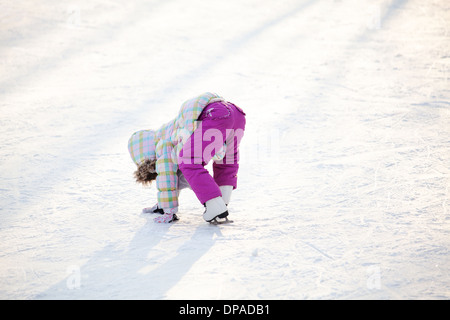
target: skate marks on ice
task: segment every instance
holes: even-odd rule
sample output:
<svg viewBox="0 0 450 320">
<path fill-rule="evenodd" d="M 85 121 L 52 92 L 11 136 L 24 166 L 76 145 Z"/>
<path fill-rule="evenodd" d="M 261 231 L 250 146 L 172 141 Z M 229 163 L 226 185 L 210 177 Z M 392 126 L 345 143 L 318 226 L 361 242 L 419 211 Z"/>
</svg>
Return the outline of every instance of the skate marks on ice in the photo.
<svg viewBox="0 0 450 320">
<path fill-rule="evenodd" d="M 22 261 L 30 271 L 26 282 L 24 271 L 3 281 L 14 284 L 4 289 L 4 295 L 29 298 L 31 292 L 44 292 L 37 297 L 105 297 L 102 292 L 113 297 L 175 298 L 202 297 L 199 291 L 192 294 L 192 287 L 205 289 L 205 297 L 273 298 L 448 297 L 448 177 L 447 129 L 428 113 L 435 92 L 444 101 L 449 97 L 432 87 L 424 88 L 421 81 L 414 82 L 416 91 L 406 86 L 420 65 L 431 71 L 429 81 L 442 79 L 444 72 L 436 74 L 431 60 L 418 61 L 413 58 L 422 45 L 428 48 L 432 41 L 425 37 L 416 42 L 411 34 L 414 49 L 404 51 L 409 42 L 396 42 L 398 31 L 416 24 L 425 30 L 441 14 L 424 2 L 381 1 L 376 3 L 410 6 L 408 14 L 429 10 L 431 19 L 417 21 L 413 15 L 405 26 L 396 25 L 397 17 L 406 22 L 405 10 L 394 10 L 366 34 L 352 30 L 351 22 L 337 10 L 321 11 L 314 23 L 300 11 L 298 22 L 282 6 L 283 13 L 272 15 L 260 24 L 247 24 L 238 35 L 228 35 L 229 43 L 215 42 L 211 50 L 179 70 L 181 76 L 163 73 L 150 77 L 126 72 L 132 61 L 149 60 L 147 54 L 126 56 L 127 63 L 118 56 L 107 56 L 106 52 L 120 53 L 121 46 L 115 45 L 129 37 L 114 37 L 114 46 L 90 37 L 85 49 L 74 44 L 56 51 L 70 58 L 69 66 L 84 61 L 76 56 L 105 61 L 96 74 L 115 78 L 106 72 L 122 64 L 125 82 L 89 82 L 63 100 L 51 101 L 52 107 L 43 110 L 45 97 L 32 95 L 42 87 L 28 87 L 5 105 L 12 111 L 16 101 L 34 107 L 18 115 L 22 120 L 30 115 L 59 112 L 64 115 L 38 123 L 38 132 L 32 120 L 19 128 L 25 131 L 7 142 L 13 145 L 25 138 L 30 142 L 16 149 L 7 146 L 8 153 L 38 165 L 27 180 L 14 191 L 34 205 L 23 206 L 18 197 L 14 212 L 34 212 L 2 229 L 6 261 Z M 199 216 L 180 215 L 183 223 L 166 226 L 130 222 L 129 206 L 150 195 L 124 192 L 133 183 L 123 178 L 127 173 L 128 157 L 118 162 L 123 150 L 120 140 L 108 156 L 86 156 L 86 144 L 100 145 L 111 144 L 112 127 L 136 127 L 135 112 L 143 116 L 154 112 L 143 88 L 158 88 L 154 92 L 179 97 L 196 86 L 186 86 L 184 93 L 174 88 L 191 80 L 200 80 L 203 67 L 210 69 L 212 80 L 216 66 L 226 64 L 238 50 L 237 60 L 250 56 L 278 57 L 288 46 L 278 48 L 277 44 L 289 43 L 292 55 L 284 61 L 300 76 L 292 79 L 276 68 L 276 59 L 270 59 L 252 69 L 242 64 L 239 71 L 245 77 L 250 115 L 256 124 L 255 110 L 271 115 L 271 125 L 298 138 L 290 141 L 291 157 L 269 177 L 263 165 L 257 175 L 243 163 L 240 185 L 233 201 L 241 208 L 258 209 L 241 216 L 231 229 L 211 227 Z M 73 88 L 78 80 L 63 86 L 55 86 L 55 74 L 71 74 L 61 54 L 52 62 L 50 57 L 40 60 L 53 76 L 44 77 L 52 90 Z M 271 106 L 260 95 L 273 96 L 274 103 L 295 104 L 288 118 L 274 118 Z M 329 34 L 327 22 L 334 19 L 350 23 L 350 28 L 340 28 L 343 39 Z M 55 141 L 65 143 L 54 148 L 46 140 L 46 135 L 65 128 Z M 354 1 L 326 1 L 348 10 L 352 10 Z M 120 98 L 128 86 L 134 88 L 137 98 Z M 93 174 L 106 164 L 104 160 L 113 162 L 107 173 L 97 176 Z M 22 85 L 33 82 L 22 77 L 22 70 L 11 78 Z M 77 124 L 63 121 L 85 108 Z M 184 48 L 196 46 L 187 36 L 180 34 Z M 43 164 L 37 149 L 43 149 L 52 156 Z M 418 103 L 413 113 L 405 106 L 403 100 Z M 82 117 L 87 123 L 88 131 L 79 136 Z M 316 10 L 324 1 L 317 1 L 305 11 Z M 43 203 L 51 197 L 55 208 L 48 209 Z M 397 82 L 403 83 L 391 91 L 381 90 Z M 63 155 L 67 155 L 68 163 L 54 164 Z M 103 193 L 99 180 L 111 182 Z M 93 238 L 95 245 L 87 249 L 86 238 Z M 306 24 L 315 28 L 323 37 L 317 37 Z M 102 200 L 110 200 L 111 205 L 94 205 Z M 422 90 L 426 94 L 418 100 L 414 94 Z M 259 44 L 262 37 L 265 43 L 276 43 L 270 47 Z M 437 112 L 448 113 L 444 103 Z M 387 22 L 395 27 L 386 34 Z M 316 51 L 301 43 L 315 44 Z M 332 51 L 325 43 L 338 44 Z M 35 143 L 31 153 L 22 152 Z M 300 52 L 312 52 L 303 59 Z M 15 226 L 16 235 L 6 229 Z M 4 187 L 5 198 L 12 193 Z M 160 77 L 157 83 L 145 80 Z M 55 171 L 64 178 L 55 180 Z M 74 131 L 77 138 L 66 139 Z M 103 131 L 96 139 L 87 138 Z M 45 290 L 56 279 L 57 285 Z M 287 2 L 293 10 L 298 4 Z M 162 13 L 157 10 L 150 21 Z M 247 139 L 248 146 L 258 140 Z M 37 72 L 36 78 L 49 74 Z M 280 108 L 277 116 L 287 114 Z M 37 133 L 42 139 L 31 140 Z M 233 49 L 224 52 L 228 43 Z M 167 50 L 161 56 L 171 57 Z"/>
<path fill-rule="evenodd" d="M 422 20 L 426 17 L 412 7 L 400 8 L 412 2 L 394 1 L 392 8 L 387 10 L 380 29 L 371 30 L 352 37 L 342 51 L 336 51 L 341 63 L 326 76 L 331 86 L 323 79 L 317 79 L 318 89 L 306 93 L 299 108 L 281 120 L 285 144 L 280 147 L 285 153 L 288 170 L 278 167 L 278 174 L 266 179 L 268 168 L 262 168 L 256 174 L 261 184 L 272 186 L 265 194 L 273 199 L 282 194 L 284 199 L 273 210 L 278 224 L 284 216 L 304 227 L 295 229 L 302 237 L 291 240 L 307 246 L 326 259 L 315 258 L 317 269 L 322 271 L 317 282 L 324 290 L 318 296 L 327 297 L 377 297 L 392 298 L 433 296 L 439 298 L 448 297 L 448 256 L 448 169 L 449 124 L 448 106 L 440 102 L 441 98 L 433 102 L 416 103 L 427 98 L 416 90 L 421 83 L 414 78 L 426 74 L 427 70 L 416 69 L 410 80 L 407 73 L 396 79 L 397 70 L 407 70 L 407 64 L 398 65 L 401 58 L 397 48 L 404 38 L 400 30 L 405 32 L 406 18 L 411 11 L 418 12 Z M 444 89 L 445 77 L 430 70 L 431 78 L 438 77 L 439 83 L 431 89 L 437 97 L 449 96 Z M 352 70 L 344 55 L 349 53 L 363 64 Z M 424 50 L 423 61 L 409 61 L 411 65 L 420 65 L 434 55 Z M 392 62 L 390 56 L 397 57 L 397 65 L 387 66 L 382 61 Z M 360 76 L 371 69 L 373 73 L 368 78 Z M 443 49 L 442 37 L 436 36 L 441 42 L 438 52 Z M 341 90 L 349 87 L 353 83 L 353 90 Z M 352 275 L 359 275 L 359 284 Z M 360 289 L 351 294 L 351 287 Z M 296 102 L 295 97 L 289 97 L 289 101 Z M 257 221 L 260 228 L 263 223 L 261 219 Z M 418 42 L 411 38 L 412 46 Z M 387 36 L 392 42 L 383 41 Z M 368 55 L 373 61 L 364 60 Z"/>
</svg>

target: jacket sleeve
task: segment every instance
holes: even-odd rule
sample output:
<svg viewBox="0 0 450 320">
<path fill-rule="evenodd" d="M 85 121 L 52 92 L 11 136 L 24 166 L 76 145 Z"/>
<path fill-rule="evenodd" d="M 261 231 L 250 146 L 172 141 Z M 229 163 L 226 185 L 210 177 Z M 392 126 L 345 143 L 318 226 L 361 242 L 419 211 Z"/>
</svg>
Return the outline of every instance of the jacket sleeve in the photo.
<svg viewBox="0 0 450 320">
<path fill-rule="evenodd" d="M 171 209 L 178 208 L 178 192 L 177 188 L 178 184 L 178 178 L 177 174 L 178 166 L 172 157 L 174 146 L 170 141 L 166 140 L 158 143 L 156 150 L 157 161 L 156 162 L 156 173 L 157 171 L 156 185 L 158 192 L 158 206 L 166 211 Z"/>
</svg>

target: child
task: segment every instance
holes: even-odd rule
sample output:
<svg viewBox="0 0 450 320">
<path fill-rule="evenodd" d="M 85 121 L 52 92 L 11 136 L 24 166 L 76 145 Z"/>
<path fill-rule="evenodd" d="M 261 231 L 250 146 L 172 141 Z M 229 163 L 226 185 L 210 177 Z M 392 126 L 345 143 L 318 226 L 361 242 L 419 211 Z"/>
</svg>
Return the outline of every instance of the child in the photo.
<svg viewBox="0 0 450 320">
<path fill-rule="evenodd" d="M 177 117 L 164 125 L 156 131 L 144 130 L 134 133 L 129 140 L 128 147 L 131 156 L 137 167 L 134 174 L 137 182 L 147 185 L 155 179 L 158 192 L 158 203 L 151 208 L 145 208 L 143 212 L 161 213 L 154 221 L 161 223 L 169 223 L 178 219 L 176 215 L 178 211 L 178 198 L 180 190 L 186 188 L 191 188 L 199 200 L 206 207 L 203 217 L 206 222 L 216 222 L 218 218 L 227 219 L 228 213 L 227 206 L 230 201 L 232 190 L 236 189 L 239 157 L 239 145 L 245 131 L 245 113 L 238 107 L 214 93 L 206 92 L 183 103 Z M 213 177 L 204 166 L 213 160 Z"/>
</svg>

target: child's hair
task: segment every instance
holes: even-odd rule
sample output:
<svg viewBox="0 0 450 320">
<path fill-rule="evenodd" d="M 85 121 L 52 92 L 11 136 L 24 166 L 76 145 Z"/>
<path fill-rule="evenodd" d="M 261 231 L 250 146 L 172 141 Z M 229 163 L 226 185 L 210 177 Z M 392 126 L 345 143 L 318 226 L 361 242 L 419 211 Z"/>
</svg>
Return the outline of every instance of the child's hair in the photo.
<svg viewBox="0 0 450 320">
<path fill-rule="evenodd" d="M 152 181 L 156 179 L 157 175 L 155 168 L 156 160 L 145 159 L 142 163 L 138 165 L 137 169 L 134 173 L 134 177 L 135 177 L 137 183 L 141 183 L 145 186 L 150 185 Z"/>
</svg>

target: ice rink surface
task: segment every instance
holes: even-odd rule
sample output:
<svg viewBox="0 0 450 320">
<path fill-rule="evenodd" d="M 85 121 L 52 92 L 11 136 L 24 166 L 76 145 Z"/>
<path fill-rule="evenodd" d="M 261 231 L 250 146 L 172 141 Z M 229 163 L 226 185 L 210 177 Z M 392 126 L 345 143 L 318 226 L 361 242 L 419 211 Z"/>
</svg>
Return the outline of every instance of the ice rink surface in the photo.
<svg viewBox="0 0 450 320">
<path fill-rule="evenodd" d="M 41 0 L 0 3 L 0 299 L 450 299 L 450 2 L 443 0 L 411 0 L 223 1 L 177 0 L 141 1 L 85 0 L 64 2 Z M 216 92 L 244 109 L 247 115 L 246 133 L 242 141 L 238 189 L 234 191 L 229 209 L 233 224 L 213 227 L 202 220 L 203 207 L 190 190 L 181 192 L 179 221 L 167 225 L 155 224 L 151 215 L 140 214 L 142 209 L 156 203 L 156 187 L 142 188 L 133 181 L 134 164 L 128 154 L 127 140 L 134 131 L 155 128 L 175 117 L 182 102 L 205 91 Z"/>
</svg>

